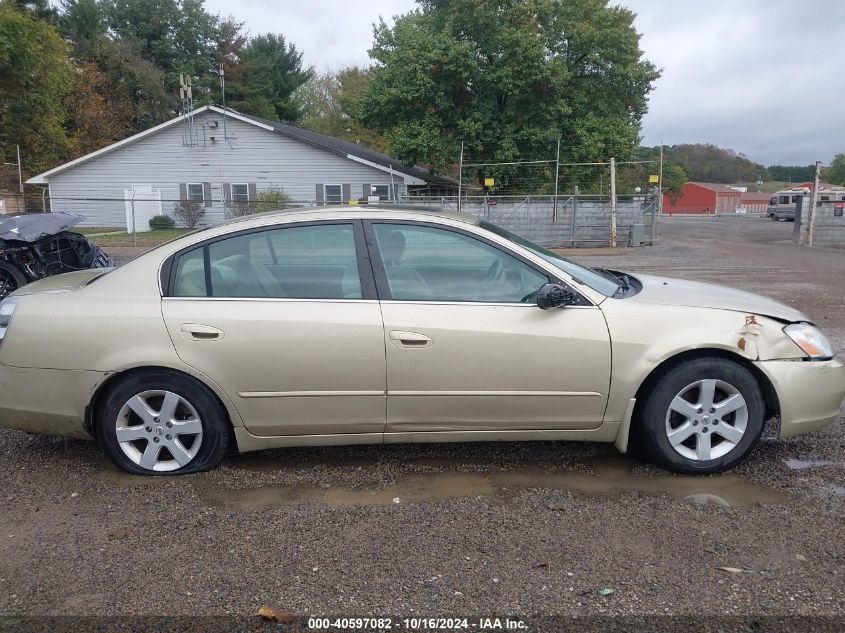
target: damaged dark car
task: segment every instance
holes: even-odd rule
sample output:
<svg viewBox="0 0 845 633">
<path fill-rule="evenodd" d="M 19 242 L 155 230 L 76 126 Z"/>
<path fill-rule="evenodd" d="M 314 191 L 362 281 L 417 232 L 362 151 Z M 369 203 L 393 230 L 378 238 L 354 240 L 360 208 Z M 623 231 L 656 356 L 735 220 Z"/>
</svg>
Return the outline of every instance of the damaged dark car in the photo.
<svg viewBox="0 0 845 633">
<path fill-rule="evenodd" d="M 57 213 L 26 214 L 4 217 L 0 221 L 0 299 L 22 286 L 39 279 L 62 273 L 91 268 L 105 268 L 113 266 L 113 259 L 99 247 L 93 244 L 83 235 L 67 230 L 81 222 L 83 218 L 77 214 Z"/>
</svg>

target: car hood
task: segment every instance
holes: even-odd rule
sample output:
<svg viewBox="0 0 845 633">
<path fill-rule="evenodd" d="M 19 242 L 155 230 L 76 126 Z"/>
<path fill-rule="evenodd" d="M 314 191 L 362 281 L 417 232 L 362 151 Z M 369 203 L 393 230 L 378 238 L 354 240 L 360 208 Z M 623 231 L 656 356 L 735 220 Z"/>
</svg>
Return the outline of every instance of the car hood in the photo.
<svg viewBox="0 0 845 633">
<path fill-rule="evenodd" d="M 638 301 L 654 304 L 684 306 L 720 309 L 755 314 L 792 322 L 799 321 L 809 321 L 808 317 L 798 310 L 773 299 L 745 291 L 721 285 L 659 276 L 634 274 L 643 286 L 642 291 L 633 298 Z"/>
<path fill-rule="evenodd" d="M 58 212 L 54 213 L 38 213 L 10 216 L 0 219 L 0 239 L 12 241 L 35 242 L 45 237 L 56 234 L 80 223 L 83 218 L 79 215 Z"/>
<path fill-rule="evenodd" d="M 12 293 L 15 296 L 19 296 L 46 293 L 53 293 L 72 292 L 84 287 L 90 283 L 95 279 L 113 270 L 113 268 L 93 268 L 60 274 L 38 280 L 23 286 Z"/>
</svg>

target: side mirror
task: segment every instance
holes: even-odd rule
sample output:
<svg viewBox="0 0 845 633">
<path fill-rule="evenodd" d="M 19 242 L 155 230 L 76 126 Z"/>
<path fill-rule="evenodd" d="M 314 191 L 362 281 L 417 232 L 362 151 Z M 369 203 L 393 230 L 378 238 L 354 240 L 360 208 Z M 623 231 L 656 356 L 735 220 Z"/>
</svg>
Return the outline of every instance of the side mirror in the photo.
<svg viewBox="0 0 845 633">
<path fill-rule="evenodd" d="M 546 310 L 555 308 L 566 305 L 570 305 L 576 302 L 576 296 L 573 291 L 564 286 L 559 284 L 547 283 L 540 288 L 537 295 L 537 305 L 542 309 Z"/>
</svg>

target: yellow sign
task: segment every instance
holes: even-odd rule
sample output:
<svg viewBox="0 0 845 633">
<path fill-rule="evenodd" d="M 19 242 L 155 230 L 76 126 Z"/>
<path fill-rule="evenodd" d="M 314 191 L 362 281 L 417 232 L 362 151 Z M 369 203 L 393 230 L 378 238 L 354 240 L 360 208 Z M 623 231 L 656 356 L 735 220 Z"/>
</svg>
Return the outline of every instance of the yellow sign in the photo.
<svg viewBox="0 0 845 633">
<path fill-rule="evenodd" d="M 358 204 L 358 200 L 356 199 L 351 199 L 347 202 L 351 206 L 357 206 Z"/>
<path fill-rule="evenodd" d="M 659 183 L 659 175 L 649 175 L 649 177 L 648 182 L 651 184 L 655 184 Z"/>
<path fill-rule="evenodd" d="M 493 187 L 495 184 L 495 179 L 493 178 L 485 178 L 484 181 L 484 186 L 487 187 Z"/>
</svg>

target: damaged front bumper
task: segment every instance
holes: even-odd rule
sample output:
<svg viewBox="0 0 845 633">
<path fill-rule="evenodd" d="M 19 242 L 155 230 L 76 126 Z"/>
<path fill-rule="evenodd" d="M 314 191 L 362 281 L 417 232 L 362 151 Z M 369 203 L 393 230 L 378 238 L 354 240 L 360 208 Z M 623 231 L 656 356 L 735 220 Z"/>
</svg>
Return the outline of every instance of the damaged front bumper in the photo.
<svg viewBox="0 0 845 633">
<path fill-rule="evenodd" d="M 837 359 L 824 361 L 776 360 L 758 361 L 754 363 L 770 380 L 778 396 L 781 422 L 780 437 L 787 438 L 811 432 L 830 424 L 839 416 L 845 393 L 845 365 Z"/>
</svg>

